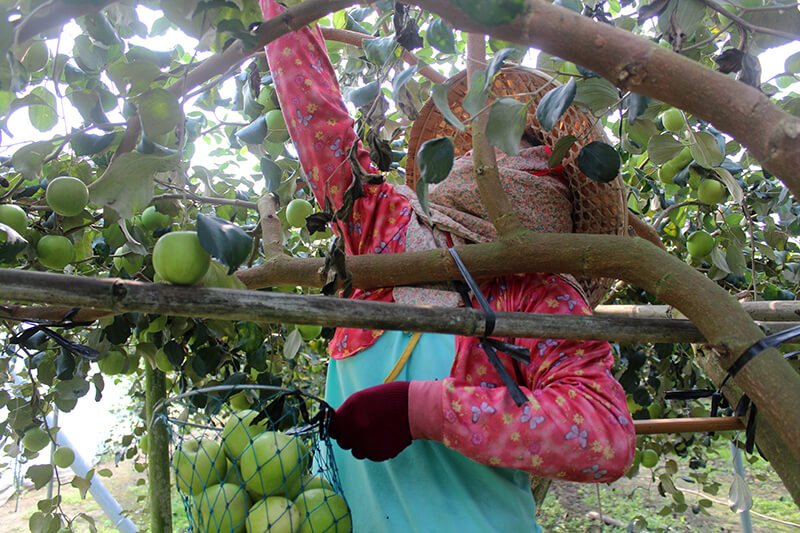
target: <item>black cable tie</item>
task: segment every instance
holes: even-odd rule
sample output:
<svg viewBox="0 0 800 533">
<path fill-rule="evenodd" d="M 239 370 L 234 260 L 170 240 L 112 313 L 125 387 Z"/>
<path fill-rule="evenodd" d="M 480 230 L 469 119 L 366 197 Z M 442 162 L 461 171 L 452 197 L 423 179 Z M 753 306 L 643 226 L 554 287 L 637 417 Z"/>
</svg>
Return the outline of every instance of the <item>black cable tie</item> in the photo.
<svg viewBox="0 0 800 533">
<path fill-rule="evenodd" d="M 518 384 L 512 378 L 496 353 L 495 347 L 516 359 L 522 358 L 523 363 L 529 364 L 529 350 L 495 339 L 487 338 L 495 328 L 496 316 L 482 292 L 453 247 L 449 247 L 448 249 L 469 288 L 479 303 L 484 313 L 485 327 L 484 335 L 479 337 L 479 341 L 490 362 L 500 377 L 516 405 L 521 408 L 528 400 Z M 467 291 L 460 283 L 457 287 L 465 306 L 470 309 L 472 305 Z M 525 351 L 525 355 L 521 355 L 520 350 Z"/>
<path fill-rule="evenodd" d="M 479 342 L 486 353 L 491 363 L 499 375 L 515 403 L 518 407 L 522 407 L 528 400 L 517 383 L 512 379 L 507 370 L 499 358 L 493 346 L 487 342 L 487 338 L 480 338 Z"/>
<path fill-rule="evenodd" d="M 729 367 L 727 372 L 731 377 L 735 377 L 742 368 L 754 358 L 766 349 L 778 346 L 791 339 L 800 335 L 800 326 L 796 326 L 758 340 L 741 354 L 733 364 Z"/>
<path fill-rule="evenodd" d="M 483 310 L 485 323 L 483 337 L 489 337 L 495 328 L 496 316 L 482 292 L 453 247 L 447 249 L 455 262 L 468 286 Z"/>
<path fill-rule="evenodd" d="M 486 340 L 497 350 L 505 353 L 516 360 L 527 365 L 530 364 L 530 350 L 526 348 L 494 338 L 487 338 Z"/>
</svg>

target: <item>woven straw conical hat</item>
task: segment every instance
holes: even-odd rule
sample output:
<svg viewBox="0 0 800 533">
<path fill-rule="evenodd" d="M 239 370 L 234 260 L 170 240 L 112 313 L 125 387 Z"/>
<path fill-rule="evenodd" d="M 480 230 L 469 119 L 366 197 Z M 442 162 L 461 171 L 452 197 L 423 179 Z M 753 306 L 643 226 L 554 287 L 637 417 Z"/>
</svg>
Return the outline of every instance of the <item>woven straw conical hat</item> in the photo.
<svg viewBox="0 0 800 533">
<path fill-rule="evenodd" d="M 492 93 L 498 97 L 514 97 L 526 103 L 533 95 L 534 101 L 528 107 L 528 124 L 542 143 L 553 148 L 559 139 L 567 135 L 575 135 L 578 139 L 561 162 L 573 196 L 573 232 L 580 233 L 627 235 L 628 225 L 625 198 L 625 185 L 620 176 L 607 183 L 595 182 L 582 173 L 577 166 L 577 156 L 583 146 L 592 141 L 608 141 L 598 120 L 572 104 L 551 131 L 543 131 L 535 115 L 536 108 L 543 95 L 560 84 L 549 76 L 539 71 L 522 67 L 510 67 L 504 69 L 497 75 L 491 88 Z M 469 129 L 462 131 L 447 123 L 431 98 L 423 107 L 411 130 L 406 168 L 406 183 L 413 189 L 419 177 L 417 153 L 422 144 L 428 140 L 444 136 L 453 138 L 456 157 L 472 149 Z M 450 85 L 448 100 L 451 110 L 463 122 L 471 116 L 461 107 L 468 90 L 466 70 L 447 80 Z M 578 277 L 579 281 L 593 307 L 601 301 L 613 281 L 608 279 Z"/>
</svg>

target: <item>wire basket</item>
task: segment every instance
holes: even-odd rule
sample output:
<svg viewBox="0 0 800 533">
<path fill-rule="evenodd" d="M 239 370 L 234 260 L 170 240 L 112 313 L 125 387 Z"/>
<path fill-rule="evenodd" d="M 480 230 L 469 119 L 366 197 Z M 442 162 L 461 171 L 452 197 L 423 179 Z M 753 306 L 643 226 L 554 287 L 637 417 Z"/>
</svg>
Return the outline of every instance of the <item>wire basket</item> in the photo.
<svg viewBox="0 0 800 533">
<path fill-rule="evenodd" d="M 194 390 L 165 400 L 157 409 L 157 420 L 167 422 L 171 441 L 170 453 L 175 485 L 185 507 L 190 533 L 348 533 L 352 529 L 349 509 L 343 496 L 327 430 L 334 410 L 323 400 L 301 391 L 266 385 L 222 385 Z M 237 410 L 231 406 L 232 400 L 242 400 L 242 393 L 256 399 L 249 408 Z"/>
</svg>

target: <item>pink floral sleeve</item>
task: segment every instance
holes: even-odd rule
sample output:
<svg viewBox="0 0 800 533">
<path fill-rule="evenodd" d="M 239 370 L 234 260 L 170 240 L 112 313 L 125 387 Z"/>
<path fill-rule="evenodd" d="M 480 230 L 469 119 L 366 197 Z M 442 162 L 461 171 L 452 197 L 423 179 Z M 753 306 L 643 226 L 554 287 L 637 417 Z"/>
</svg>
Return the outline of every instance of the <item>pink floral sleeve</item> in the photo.
<svg viewBox="0 0 800 533">
<path fill-rule="evenodd" d="M 608 342 L 547 339 L 505 339 L 530 349 L 531 363 L 526 366 L 513 364 L 504 354 L 500 356 L 511 376 L 516 376 L 528 400 L 522 407 L 517 407 L 475 338 L 457 337 L 457 355 L 452 374 L 442 382 L 419 382 L 412 387 L 410 406 L 412 433 L 416 438 L 437 440 L 480 463 L 521 469 L 542 477 L 587 482 L 607 482 L 619 478 L 631 464 L 635 446 L 634 427 L 627 408 L 624 391 L 610 373 L 613 359 Z M 483 289 L 495 310 L 535 313 L 591 314 L 580 294 L 560 278 L 545 274 L 504 277 Z M 441 412 L 433 414 L 415 407 L 437 395 L 441 400 Z"/>
<path fill-rule="evenodd" d="M 319 28 L 305 28 L 279 38 L 267 46 L 266 52 L 282 111 L 286 119 L 291 137 L 318 204 L 324 207 L 327 198 L 335 209 L 341 207 L 343 194 L 352 183 L 353 177 L 348 157 L 349 150 L 354 143 L 359 145 L 357 158 L 361 166 L 370 173 L 376 173 L 354 130 L 354 122 L 343 102 L 335 72 L 327 55 L 325 44 Z M 391 253 L 404 251 L 405 230 L 411 215 L 407 201 L 393 191 L 391 186 L 385 183 L 380 185 L 364 185 L 366 196 L 356 201 L 350 220 L 340 223 L 348 254 Z M 261 0 L 261 6 L 265 19 L 278 16 L 286 9 L 272 0 Z"/>
</svg>

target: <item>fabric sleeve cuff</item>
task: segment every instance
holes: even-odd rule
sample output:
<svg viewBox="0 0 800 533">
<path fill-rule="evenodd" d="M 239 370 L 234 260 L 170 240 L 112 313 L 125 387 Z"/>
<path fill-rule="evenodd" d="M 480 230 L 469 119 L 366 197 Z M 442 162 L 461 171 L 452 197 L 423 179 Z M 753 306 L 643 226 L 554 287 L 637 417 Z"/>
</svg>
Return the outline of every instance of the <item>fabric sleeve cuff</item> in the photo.
<svg viewBox="0 0 800 533">
<path fill-rule="evenodd" d="M 413 439 L 441 441 L 443 430 L 443 415 L 441 407 L 442 389 L 442 381 L 411 381 L 409 389 L 408 411 L 411 434 Z"/>
</svg>

